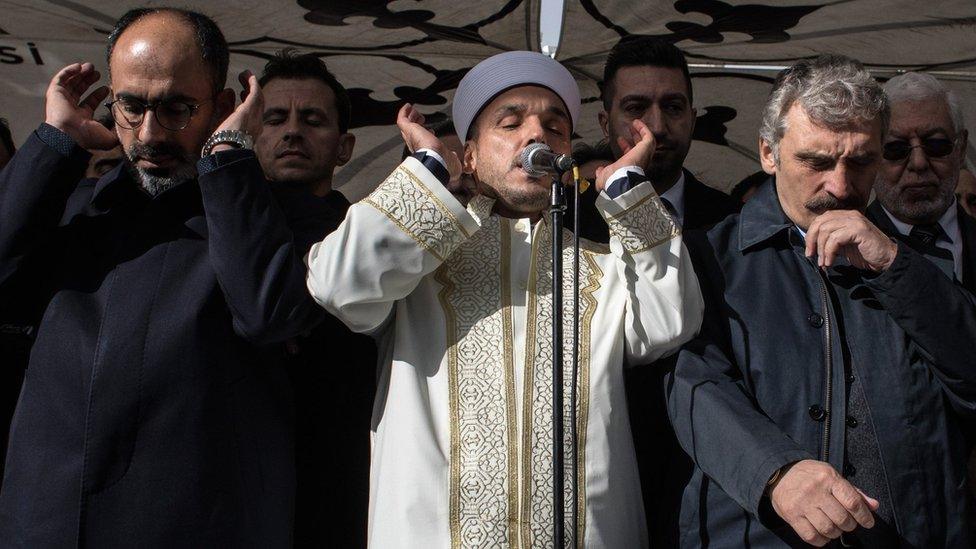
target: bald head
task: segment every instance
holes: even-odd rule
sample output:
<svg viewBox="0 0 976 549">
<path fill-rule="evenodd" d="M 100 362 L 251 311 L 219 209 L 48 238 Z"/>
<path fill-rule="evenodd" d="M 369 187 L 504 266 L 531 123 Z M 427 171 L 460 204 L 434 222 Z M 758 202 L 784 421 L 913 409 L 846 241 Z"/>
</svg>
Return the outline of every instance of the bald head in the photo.
<svg viewBox="0 0 976 549">
<path fill-rule="evenodd" d="M 155 195 L 196 177 L 196 165 L 202 145 L 218 125 L 233 109 L 235 102 L 233 90 L 223 89 L 227 66 L 226 42 L 212 21 L 198 14 L 173 9 L 147 10 L 131 11 L 121 19 L 109 39 L 109 63 L 113 111 L 117 133 L 127 159 L 127 166 L 148 193 Z"/>
<path fill-rule="evenodd" d="M 161 56 L 176 50 L 184 54 L 190 54 L 205 65 L 214 94 L 223 89 L 226 83 L 229 60 L 228 46 L 222 32 L 210 18 L 195 12 L 173 8 L 142 8 L 129 11 L 118 20 L 108 39 L 107 58 L 111 73 L 113 56 L 124 45 L 130 55 L 137 54 Z"/>
</svg>

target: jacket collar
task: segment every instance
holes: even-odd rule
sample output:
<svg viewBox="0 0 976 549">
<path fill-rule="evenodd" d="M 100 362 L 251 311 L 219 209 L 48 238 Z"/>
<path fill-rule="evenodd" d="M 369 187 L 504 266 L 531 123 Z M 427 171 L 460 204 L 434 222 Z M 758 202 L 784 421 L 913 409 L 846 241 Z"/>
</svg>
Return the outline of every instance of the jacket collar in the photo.
<svg viewBox="0 0 976 549">
<path fill-rule="evenodd" d="M 106 197 L 110 194 L 111 189 L 121 186 L 128 180 L 132 184 L 132 179 L 125 166 L 125 159 L 96 181 L 90 201 L 94 205 L 99 206 L 105 204 Z"/>
<path fill-rule="evenodd" d="M 739 217 L 739 252 L 768 240 L 796 226 L 786 215 L 779 202 L 774 177 L 770 177 L 744 206 Z"/>
</svg>

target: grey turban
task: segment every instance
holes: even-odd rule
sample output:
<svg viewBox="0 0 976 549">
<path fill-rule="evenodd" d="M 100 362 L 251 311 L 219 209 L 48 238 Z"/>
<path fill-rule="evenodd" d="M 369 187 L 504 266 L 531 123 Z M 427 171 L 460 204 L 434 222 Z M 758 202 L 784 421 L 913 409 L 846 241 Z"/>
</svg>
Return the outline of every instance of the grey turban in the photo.
<svg viewBox="0 0 976 549">
<path fill-rule="evenodd" d="M 469 129 L 480 110 L 502 92 L 519 85 L 538 85 L 548 88 L 561 98 L 569 112 L 574 129 L 578 119 L 580 108 L 580 95 L 578 85 L 569 71 L 560 63 L 541 53 L 526 51 L 511 51 L 492 56 L 480 62 L 466 74 L 457 87 L 452 108 L 453 119 L 457 135 L 463 142 L 467 139 Z"/>
</svg>

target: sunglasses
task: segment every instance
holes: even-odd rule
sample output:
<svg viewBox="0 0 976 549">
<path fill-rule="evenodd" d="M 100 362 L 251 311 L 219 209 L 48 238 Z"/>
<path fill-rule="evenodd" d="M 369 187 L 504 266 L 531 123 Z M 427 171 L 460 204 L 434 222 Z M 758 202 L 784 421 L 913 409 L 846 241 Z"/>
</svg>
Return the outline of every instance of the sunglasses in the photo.
<svg viewBox="0 0 976 549">
<path fill-rule="evenodd" d="M 909 142 L 902 140 L 896 140 L 884 144 L 883 149 L 883 158 L 890 161 L 903 161 L 910 155 L 913 149 L 917 148 L 921 148 L 926 156 L 930 158 L 940 158 L 948 155 L 955 149 L 955 140 L 943 138 L 927 138 L 921 140 L 920 145 L 910 145 Z"/>
</svg>

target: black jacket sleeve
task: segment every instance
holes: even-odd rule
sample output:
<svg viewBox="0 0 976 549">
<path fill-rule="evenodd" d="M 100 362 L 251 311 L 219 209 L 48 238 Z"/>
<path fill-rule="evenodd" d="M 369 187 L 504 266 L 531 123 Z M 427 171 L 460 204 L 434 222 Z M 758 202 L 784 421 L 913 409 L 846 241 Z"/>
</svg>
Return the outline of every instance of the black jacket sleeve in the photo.
<svg viewBox="0 0 976 549">
<path fill-rule="evenodd" d="M 976 300 L 972 294 L 948 277 L 927 258 L 900 241 L 895 260 L 888 270 L 867 281 L 877 299 L 928 360 L 932 373 L 942 385 L 952 407 L 970 421 L 976 420 Z"/>
<path fill-rule="evenodd" d="M 65 212 L 65 208 L 70 196 L 83 176 L 88 163 L 89 153 L 77 146 L 69 136 L 44 123 L 27 140 L 0 174 L 0 294 L 12 291 L 8 286 L 28 256 L 43 253 Z"/>
<path fill-rule="evenodd" d="M 306 267 L 283 213 L 275 202 L 256 157 L 249 151 L 225 151 L 201 159 L 199 180 L 209 233 L 209 255 L 218 280 L 234 319 L 234 328 L 239 335 L 257 344 L 279 342 L 307 331 L 322 320 L 324 312 L 312 299 L 306 287 Z"/>
</svg>

